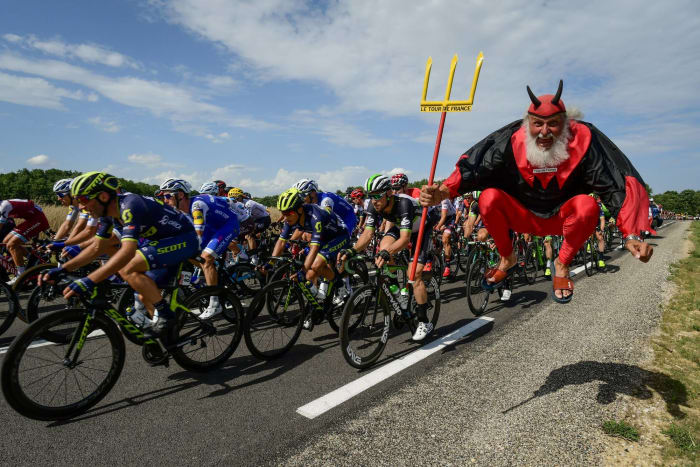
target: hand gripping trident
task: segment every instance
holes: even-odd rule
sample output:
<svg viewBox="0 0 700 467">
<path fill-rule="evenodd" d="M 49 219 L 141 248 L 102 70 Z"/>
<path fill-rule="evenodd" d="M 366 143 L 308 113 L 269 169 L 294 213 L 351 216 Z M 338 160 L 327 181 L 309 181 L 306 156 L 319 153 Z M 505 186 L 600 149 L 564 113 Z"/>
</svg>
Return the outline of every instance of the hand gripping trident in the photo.
<svg viewBox="0 0 700 467">
<path fill-rule="evenodd" d="M 447 112 L 458 112 L 471 111 L 479 75 L 483 60 L 483 53 L 480 52 L 477 58 L 469 99 L 465 101 L 449 101 L 450 97 L 454 74 L 459 57 L 455 54 L 451 62 L 450 72 L 446 89 L 445 98 L 442 102 L 438 101 L 426 101 L 427 91 L 430 73 L 432 65 L 432 56 L 427 59 L 421 106 L 421 112 L 442 112 L 436 142 L 430 174 L 428 181 L 428 186 L 433 185 L 434 178 L 445 120 Z M 424 231 L 428 208 L 423 207 L 421 221 L 413 260 L 409 277 L 411 284 L 414 281 L 420 247 L 424 235 Z"/>
</svg>

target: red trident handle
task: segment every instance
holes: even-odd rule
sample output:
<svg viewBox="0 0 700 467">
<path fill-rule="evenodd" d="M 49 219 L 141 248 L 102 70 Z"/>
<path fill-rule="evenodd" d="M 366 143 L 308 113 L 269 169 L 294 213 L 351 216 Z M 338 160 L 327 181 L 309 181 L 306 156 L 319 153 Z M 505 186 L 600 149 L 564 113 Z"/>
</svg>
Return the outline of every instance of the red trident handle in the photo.
<svg viewBox="0 0 700 467">
<path fill-rule="evenodd" d="M 414 282 L 420 248 L 422 244 L 423 237 L 425 233 L 425 226 L 428 208 L 424 207 L 422 211 L 420 227 L 419 228 L 418 236 L 410 272 L 409 279 L 412 284 Z M 432 186 L 436 169 L 444 125 L 446 117 L 446 112 L 442 111 L 436 142 L 431 169 L 428 181 L 428 186 Z"/>
</svg>

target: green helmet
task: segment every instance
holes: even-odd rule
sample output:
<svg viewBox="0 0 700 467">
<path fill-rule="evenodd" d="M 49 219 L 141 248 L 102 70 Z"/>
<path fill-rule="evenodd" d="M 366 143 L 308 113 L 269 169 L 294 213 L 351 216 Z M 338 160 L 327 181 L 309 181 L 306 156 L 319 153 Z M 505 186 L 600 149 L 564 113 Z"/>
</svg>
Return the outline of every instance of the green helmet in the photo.
<svg viewBox="0 0 700 467">
<path fill-rule="evenodd" d="M 385 176 L 381 174 L 374 174 L 367 179 L 365 183 L 365 190 L 369 193 L 374 193 L 385 192 L 392 188 L 390 178 Z"/>
<path fill-rule="evenodd" d="M 300 191 L 296 188 L 291 188 L 280 194 L 278 198 L 277 207 L 280 211 L 284 211 L 295 210 L 303 204 L 303 196 Z"/>
<path fill-rule="evenodd" d="M 114 176 L 104 172 L 99 172 L 98 171 L 85 173 L 75 178 L 71 184 L 71 196 L 85 196 L 89 198 L 95 198 L 101 192 L 116 193 L 120 185 L 118 179 Z"/>
</svg>

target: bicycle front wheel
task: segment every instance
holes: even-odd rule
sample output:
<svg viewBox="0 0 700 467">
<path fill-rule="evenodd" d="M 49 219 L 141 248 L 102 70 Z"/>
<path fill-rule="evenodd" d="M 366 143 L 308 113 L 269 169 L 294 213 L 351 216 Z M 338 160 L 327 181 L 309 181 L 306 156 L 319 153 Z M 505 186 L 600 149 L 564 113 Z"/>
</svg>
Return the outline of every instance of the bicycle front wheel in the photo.
<svg viewBox="0 0 700 467">
<path fill-rule="evenodd" d="M 266 306 L 251 306 L 248 310 L 244 332 L 246 344 L 251 353 L 259 358 L 267 360 L 278 358 L 289 350 L 294 344 L 302 331 L 305 302 L 297 284 L 289 280 L 280 280 L 268 284 L 259 292 L 253 302 L 254 304 L 259 300 L 266 300 Z"/>
<path fill-rule="evenodd" d="M 2 391 L 9 405 L 15 410 L 26 417 L 38 420 L 58 420 L 71 418 L 84 412 L 104 398 L 115 384 L 123 368 L 125 356 L 124 341 L 118 328 L 109 318 L 99 312 L 94 315 L 84 309 L 70 309 L 47 315 L 34 322 L 14 340 L 5 357 L 2 368 Z M 73 336 L 60 344 L 49 343 L 40 337 L 51 333 Z M 87 332 L 87 337 L 81 349 L 77 349 L 76 343 L 83 332 Z"/>
<path fill-rule="evenodd" d="M 475 249 L 473 258 L 470 262 L 470 266 L 466 279 L 466 292 L 468 304 L 471 311 L 475 316 L 479 316 L 485 313 L 489 300 L 490 292 L 482 288 L 481 284 L 487 268 L 487 263 L 484 257 L 479 254 Z"/>
<path fill-rule="evenodd" d="M 341 350 L 347 363 L 355 368 L 362 369 L 369 367 L 380 357 L 388 340 L 391 322 L 391 316 L 386 299 L 382 292 L 377 290 L 377 286 L 369 284 L 356 289 L 347 301 L 342 317 L 340 331 Z"/>
<path fill-rule="evenodd" d="M 244 317 L 242 305 L 236 296 L 230 291 L 223 287 L 210 286 L 201 289 L 186 298 L 185 306 L 191 310 L 195 309 L 201 312 L 205 309 L 202 304 L 209 306 L 211 297 L 218 297 L 221 312 L 205 320 L 201 320 L 192 312 L 183 312 L 178 315 L 178 330 L 176 340 L 177 344 L 171 353 L 175 361 L 184 369 L 199 372 L 209 371 L 222 365 L 235 351 L 241 339 Z"/>
<path fill-rule="evenodd" d="M 13 291 L 9 286 L 2 282 L 0 282 L 0 336 L 10 327 L 16 316 L 17 312 L 17 301 Z"/>
</svg>

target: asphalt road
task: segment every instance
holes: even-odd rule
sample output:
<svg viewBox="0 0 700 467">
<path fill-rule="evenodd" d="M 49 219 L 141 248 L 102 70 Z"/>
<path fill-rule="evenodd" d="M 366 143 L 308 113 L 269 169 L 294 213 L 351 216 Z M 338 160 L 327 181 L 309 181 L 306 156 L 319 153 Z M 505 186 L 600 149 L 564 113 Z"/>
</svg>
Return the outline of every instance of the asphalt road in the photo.
<svg viewBox="0 0 700 467">
<path fill-rule="evenodd" d="M 233 357 L 218 371 L 203 375 L 184 371 L 173 362 L 169 368 L 152 368 L 142 360 L 139 348 L 127 343 L 127 360 L 119 381 L 108 396 L 89 412 L 68 422 L 50 423 L 33 421 L 20 417 L 0 399 L 0 415 L 5 427 L 1 448 L 3 464 L 195 464 L 215 464 L 244 465 L 289 462 L 303 464 L 315 459 L 322 463 L 372 464 L 371 450 L 364 459 L 321 456 L 314 450 L 317 443 L 364 414 L 382 407 L 395 394 L 421 384 L 430 384 L 434 369 L 476 358 L 490 347 L 515 338 L 511 331 L 551 307 L 551 283 L 540 278 L 535 285 L 516 287 L 510 302 L 490 304 L 488 314 L 494 321 L 473 334 L 415 364 L 314 419 L 304 417 L 295 412 L 298 408 L 366 374 L 349 367 L 342 357 L 336 337 L 328 325 L 317 326 L 312 333 L 304 332 L 294 348 L 283 358 L 268 363 L 250 356 L 243 341 Z M 442 286 L 442 310 L 435 340 L 474 320 L 466 304 L 463 279 L 460 275 L 459 280 Z M 575 277 L 577 293 L 595 281 L 605 294 L 619 294 L 610 278 L 620 275 L 620 262 L 631 258 L 627 252 L 615 251 L 609 255 L 609 270 L 587 279 L 583 273 Z M 382 363 L 390 362 L 416 349 L 406 331 L 391 338 L 382 358 Z M 673 232 L 675 241 L 687 224 L 677 223 L 661 231 L 655 242 L 660 250 L 672 245 L 664 237 Z M 23 324 L 17 322 L 0 340 L 0 347 L 7 346 L 12 337 L 22 330 Z M 415 406 L 393 406 L 409 421 L 416 415 Z M 508 378 L 494 369 L 493 378 Z"/>
</svg>

